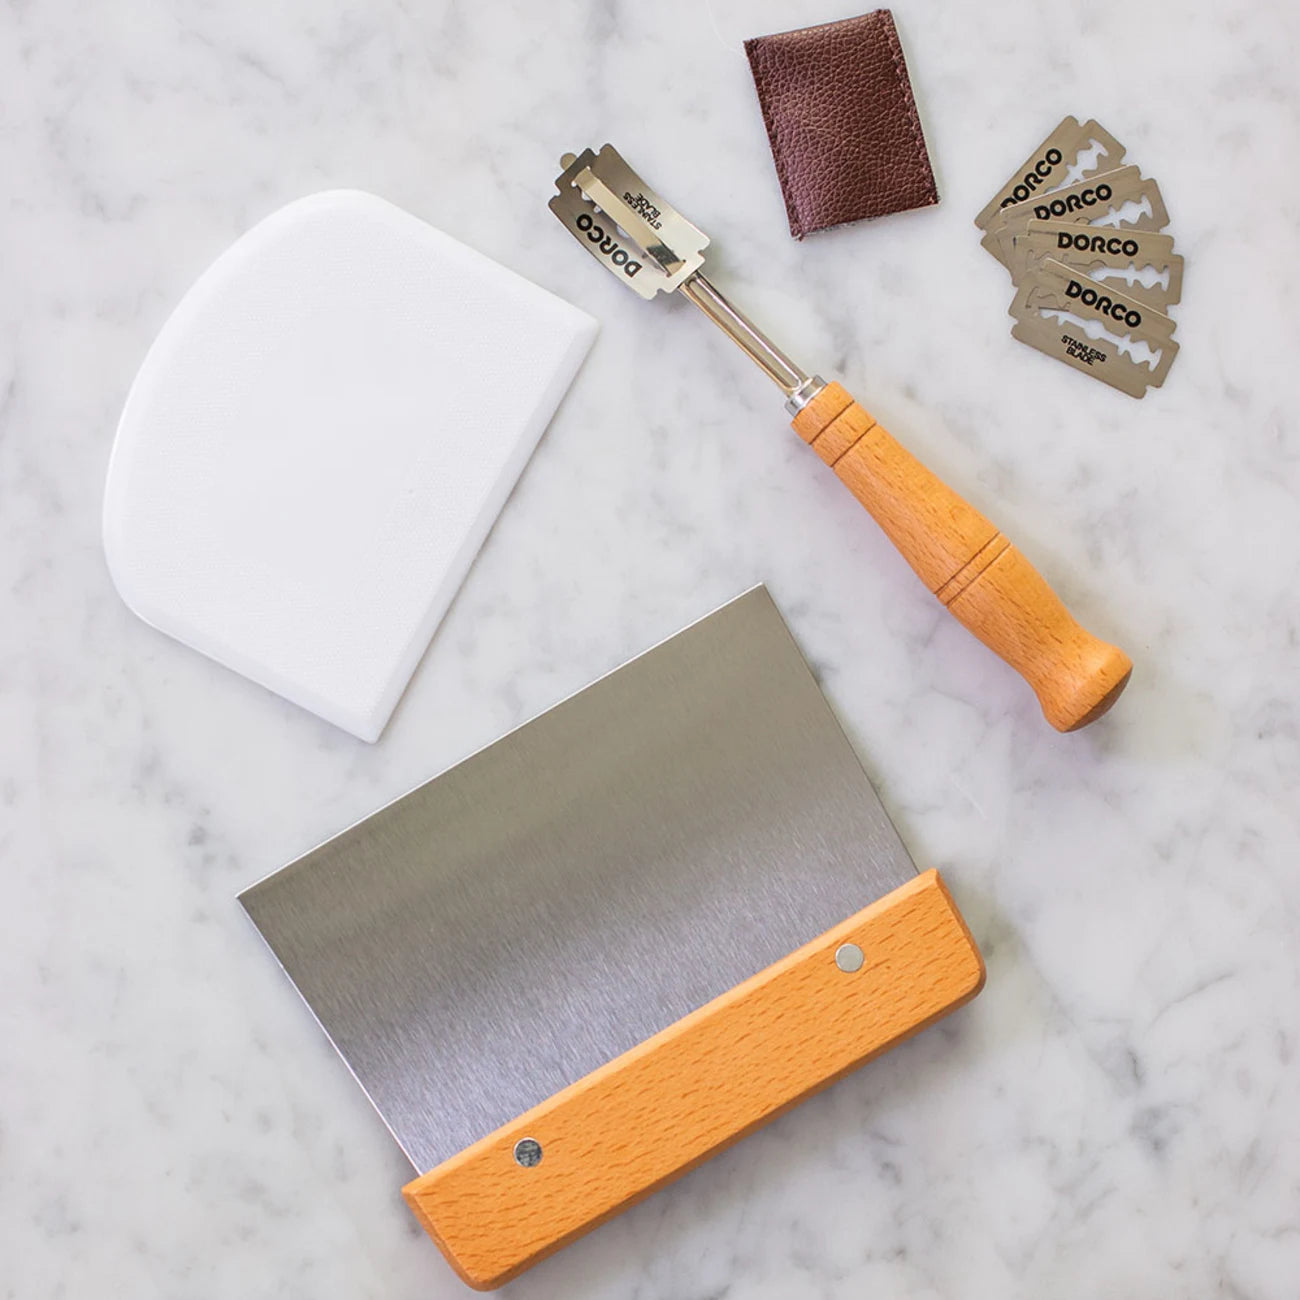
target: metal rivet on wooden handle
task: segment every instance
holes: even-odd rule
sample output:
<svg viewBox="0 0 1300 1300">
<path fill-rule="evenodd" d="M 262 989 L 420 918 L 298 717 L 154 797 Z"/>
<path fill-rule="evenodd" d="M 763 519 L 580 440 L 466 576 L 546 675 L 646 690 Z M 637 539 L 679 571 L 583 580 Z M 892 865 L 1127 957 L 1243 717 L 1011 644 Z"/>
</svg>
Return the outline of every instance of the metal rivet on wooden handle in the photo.
<svg viewBox="0 0 1300 1300">
<path fill-rule="evenodd" d="M 835 928 L 591 1074 L 403 1188 L 408 1204 L 462 1278 L 479 1290 L 496 1287 L 855 1068 L 973 997 L 983 985 L 984 969 L 978 950 L 936 871 L 926 871 Z M 515 1155 L 520 1140 L 532 1141 L 538 1158 L 523 1168 Z M 848 944 L 861 949 L 861 964 L 843 958 Z"/>
<path fill-rule="evenodd" d="M 909 453 L 838 384 L 828 384 L 794 419 L 793 426 L 858 498 L 929 588 L 957 619 L 1025 678 L 1036 693 L 1046 719 L 1061 732 L 1080 728 L 1105 713 L 1128 682 L 1133 665 L 1124 651 L 1094 636 L 1078 624 L 1035 568 L 989 521 Z"/>
</svg>

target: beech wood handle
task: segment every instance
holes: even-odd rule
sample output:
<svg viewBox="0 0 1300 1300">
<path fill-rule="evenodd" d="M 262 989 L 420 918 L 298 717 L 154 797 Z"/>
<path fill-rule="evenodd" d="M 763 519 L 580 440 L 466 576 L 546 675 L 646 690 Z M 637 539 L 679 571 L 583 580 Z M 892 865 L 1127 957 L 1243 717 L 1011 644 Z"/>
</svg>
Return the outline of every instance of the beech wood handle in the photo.
<svg viewBox="0 0 1300 1300">
<path fill-rule="evenodd" d="M 1126 686 L 1133 666 L 1124 651 L 1099 639 L 1080 626 L 1034 567 L 989 521 L 909 453 L 838 384 L 831 383 L 797 415 L 792 425 L 858 498 L 932 592 L 963 625 L 1024 677 L 1036 693 L 1046 719 L 1061 732 L 1080 728 L 1104 714 Z"/>
<path fill-rule="evenodd" d="M 927 871 L 800 949 L 629 1051 L 406 1186 L 403 1196 L 461 1278 L 479 1290 L 499 1286 L 541 1259 L 674 1179 L 800 1101 L 973 997 L 984 984 L 984 968 L 978 950 L 937 872 Z M 835 953 L 845 942 L 859 945 L 865 958 L 857 971 L 840 970 Z M 524 1138 L 540 1145 L 541 1160 L 528 1168 L 517 1161 L 514 1148 Z"/>
</svg>

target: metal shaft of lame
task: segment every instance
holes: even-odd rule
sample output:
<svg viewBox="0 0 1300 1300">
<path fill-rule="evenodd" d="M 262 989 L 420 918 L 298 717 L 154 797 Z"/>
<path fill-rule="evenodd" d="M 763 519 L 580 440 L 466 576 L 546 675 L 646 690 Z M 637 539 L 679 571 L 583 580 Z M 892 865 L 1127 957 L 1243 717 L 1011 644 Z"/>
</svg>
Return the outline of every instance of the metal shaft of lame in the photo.
<svg viewBox="0 0 1300 1300">
<path fill-rule="evenodd" d="M 785 393 L 794 412 L 801 409 L 824 383 L 816 377 L 808 375 L 792 361 L 721 293 L 702 273 L 697 271 L 683 282 L 680 287 L 685 296 L 728 335 Z"/>
</svg>

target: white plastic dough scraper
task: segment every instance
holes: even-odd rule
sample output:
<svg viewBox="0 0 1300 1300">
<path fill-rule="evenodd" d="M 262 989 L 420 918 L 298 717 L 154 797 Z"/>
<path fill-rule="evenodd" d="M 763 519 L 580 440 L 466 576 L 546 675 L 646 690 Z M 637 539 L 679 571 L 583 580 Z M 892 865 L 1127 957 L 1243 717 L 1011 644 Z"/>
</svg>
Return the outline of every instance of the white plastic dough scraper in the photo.
<svg viewBox="0 0 1300 1300">
<path fill-rule="evenodd" d="M 367 741 L 378 737 L 500 509 L 594 338 L 593 318 L 396 207 L 367 193 L 336 190 L 301 199 L 260 222 L 214 263 L 175 309 L 143 362 L 121 417 L 106 484 L 103 537 L 112 577 L 127 604 L 148 623 Z"/>
</svg>

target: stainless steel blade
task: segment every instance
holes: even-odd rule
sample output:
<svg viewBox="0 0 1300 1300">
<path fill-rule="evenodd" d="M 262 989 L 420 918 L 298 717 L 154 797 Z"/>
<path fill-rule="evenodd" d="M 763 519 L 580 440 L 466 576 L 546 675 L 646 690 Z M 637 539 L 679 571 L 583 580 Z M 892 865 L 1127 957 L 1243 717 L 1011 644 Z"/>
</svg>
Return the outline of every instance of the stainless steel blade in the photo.
<svg viewBox="0 0 1300 1300">
<path fill-rule="evenodd" d="M 709 238 L 643 182 L 612 146 L 606 143 L 597 154 L 590 149 L 562 156 L 557 192 L 547 204 L 566 228 L 593 257 L 647 301 L 678 289 L 728 336 L 784 391 L 790 415 L 796 415 L 826 384 L 797 365 L 704 276 L 702 269 Z"/>
<path fill-rule="evenodd" d="M 759 586 L 245 891 L 243 905 L 418 1171 L 436 1164 L 800 946 L 913 876 L 913 865 L 767 591 Z"/>
<path fill-rule="evenodd" d="M 672 292 L 702 266 L 709 238 L 644 183 L 610 144 L 604 144 L 598 154 L 589 149 L 562 158 L 563 173 L 556 179 L 557 193 L 548 204 L 573 236 L 600 262 L 648 301 L 659 292 Z"/>
</svg>

